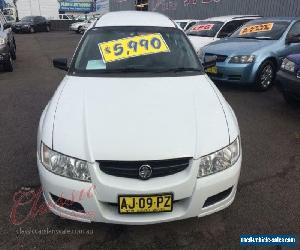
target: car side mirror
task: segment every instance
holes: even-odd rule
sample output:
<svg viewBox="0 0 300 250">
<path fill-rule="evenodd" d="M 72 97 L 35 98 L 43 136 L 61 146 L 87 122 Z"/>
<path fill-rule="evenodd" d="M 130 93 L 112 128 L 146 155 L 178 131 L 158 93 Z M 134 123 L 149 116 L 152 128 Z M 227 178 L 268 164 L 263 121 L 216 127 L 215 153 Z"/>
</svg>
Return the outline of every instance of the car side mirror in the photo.
<svg viewBox="0 0 300 250">
<path fill-rule="evenodd" d="M 297 36 L 293 36 L 287 37 L 286 42 L 286 44 L 296 43 L 300 43 L 300 35 L 295 35 Z"/>
<path fill-rule="evenodd" d="M 13 26 L 9 23 L 5 23 L 3 26 L 4 30 L 11 28 Z"/>
<path fill-rule="evenodd" d="M 66 58 L 55 58 L 57 59 L 53 59 L 53 66 L 57 68 L 62 70 L 67 71 L 69 70 L 68 63 L 68 59 Z"/>
<path fill-rule="evenodd" d="M 206 56 L 204 62 L 202 64 L 204 68 L 204 70 L 205 70 L 214 66 L 216 66 L 217 60 L 217 56 Z"/>
</svg>

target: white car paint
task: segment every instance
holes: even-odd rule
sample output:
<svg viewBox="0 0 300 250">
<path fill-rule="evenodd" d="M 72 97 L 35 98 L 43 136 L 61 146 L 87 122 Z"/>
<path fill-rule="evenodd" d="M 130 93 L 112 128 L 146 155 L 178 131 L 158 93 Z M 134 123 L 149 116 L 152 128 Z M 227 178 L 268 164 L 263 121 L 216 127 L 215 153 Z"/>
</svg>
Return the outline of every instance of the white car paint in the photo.
<svg viewBox="0 0 300 250">
<path fill-rule="evenodd" d="M 202 48 L 207 45 L 215 41 L 221 40 L 218 37 L 219 33 L 226 24 L 231 21 L 235 20 L 254 19 L 260 18 L 259 16 L 251 15 L 230 15 L 228 16 L 224 16 L 214 17 L 202 20 L 200 21 L 207 21 L 208 23 L 212 21 L 215 21 L 224 22 L 224 23 L 214 37 L 210 37 L 192 36 L 188 36 L 192 44 L 197 52 Z"/>
<path fill-rule="evenodd" d="M 83 22 L 77 22 L 70 25 L 70 30 L 72 31 L 79 32 L 79 28 L 83 26 L 88 22 L 85 21 Z"/>
<path fill-rule="evenodd" d="M 193 46 L 196 50 L 197 51 L 201 48 L 215 41 L 220 40 L 219 38 L 213 37 L 208 37 L 192 36 L 188 36 Z"/>
<path fill-rule="evenodd" d="M 149 78 L 133 77 L 118 78 L 112 77 L 80 77 L 67 75 L 61 83 L 41 116 L 38 132 L 37 143 L 40 150 L 42 142 L 54 151 L 90 162 L 90 171 L 92 182 L 83 182 L 56 175 L 46 169 L 41 162 L 39 150 L 37 154 L 37 163 L 46 203 L 51 211 L 62 217 L 87 222 L 100 222 L 122 224 L 149 224 L 203 216 L 219 211 L 229 206 L 234 200 L 240 172 L 242 156 L 240 156 L 235 164 L 226 170 L 201 178 L 197 178 L 201 157 L 210 154 L 227 146 L 239 136 L 239 130 L 237 120 L 233 111 L 222 95 L 207 75 L 201 75 L 177 77 L 153 77 Z M 192 157 L 188 168 L 176 174 L 150 179 L 146 181 L 108 175 L 100 171 L 98 160 L 109 160 L 130 161 L 174 159 L 172 158 Z M 169 213 L 140 214 L 134 215 L 121 215 L 111 203 L 116 203 L 119 194 L 156 194 L 173 192 L 175 202 L 173 211 Z M 95 26 L 129 25 L 133 23 L 153 26 L 153 21 L 160 27 L 175 27 L 173 22 L 159 14 L 137 12 L 118 12 L 104 15 Z M 86 213 L 74 212 L 55 203 L 50 194 L 58 196 L 78 202 L 84 207 Z M 229 188 L 233 189 L 225 199 L 204 208 L 205 200 Z M 83 191 L 88 193 L 87 197 L 79 199 L 79 194 Z"/>
</svg>

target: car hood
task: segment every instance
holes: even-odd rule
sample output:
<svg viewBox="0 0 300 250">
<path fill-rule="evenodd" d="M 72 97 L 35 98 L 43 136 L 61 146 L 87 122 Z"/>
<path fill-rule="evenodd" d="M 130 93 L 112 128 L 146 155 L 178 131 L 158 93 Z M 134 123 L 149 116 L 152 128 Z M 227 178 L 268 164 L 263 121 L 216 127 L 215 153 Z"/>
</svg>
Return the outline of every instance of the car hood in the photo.
<svg viewBox="0 0 300 250">
<path fill-rule="evenodd" d="M 248 39 L 236 38 L 228 38 L 212 43 L 204 48 L 205 53 L 211 53 L 225 55 L 245 55 L 253 53 L 267 46 L 271 45 L 275 42 L 274 41 L 266 40 Z"/>
<path fill-rule="evenodd" d="M 109 77 L 105 78 L 93 78 L 67 76 L 66 83 L 57 104 L 53 129 L 53 149 L 64 154 L 93 162 L 97 160 L 151 160 L 168 159 L 184 157 L 199 157 L 215 151 L 229 144 L 229 137 L 227 123 L 222 106 L 216 93 L 206 75 L 197 76 L 176 77 L 120 78 Z"/>
<path fill-rule="evenodd" d="M 214 37 L 207 37 L 195 36 L 191 36 L 189 35 L 188 37 L 190 40 L 192 44 L 196 51 L 205 46 L 215 41 L 216 41 Z"/>
<path fill-rule="evenodd" d="M 77 23 L 73 23 L 72 26 L 77 27 L 81 25 L 84 25 L 86 23 L 84 22 L 75 22 Z"/>
</svg>

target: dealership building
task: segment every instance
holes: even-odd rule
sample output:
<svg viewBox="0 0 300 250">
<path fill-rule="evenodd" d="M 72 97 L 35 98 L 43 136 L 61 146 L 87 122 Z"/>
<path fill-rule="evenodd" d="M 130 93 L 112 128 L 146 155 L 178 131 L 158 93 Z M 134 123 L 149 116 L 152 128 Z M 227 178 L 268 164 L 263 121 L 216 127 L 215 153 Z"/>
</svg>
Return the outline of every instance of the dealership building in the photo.
<svg viewBox="0 0 300 250">
<path fill-rule="evenodd" d="M 300 0 L 147 0 L 149 1 L 143 0 L 111 0 L 111 11 L 122 10 L 131 10 L 140 9 L 159 12 L 163 13 L 174 19 L 201 19 L 216 16 L 239 14 L 255 14 L 265 16 L 300 16 Z"/>
<path fill-rule="evenodd" d="M 83 14 L 96 11 L 104 13 L 109 11 L 128 10 L 133 10 L 154 11 L 163 13 L 174 19 L 203 19 L 208 17 L 217 16 L 237 14 L 255 14 L 263 16 L 300 16 L 300 0 L 16 0 L 17 6 L 20 17 L 27 15 L 42 15 L 48 18 L 54 18 L 58 17 L 58 14 Z M 0 0 L 3 6 L 3 1 L 13 1 L 11 0 Z"/>
</svg>

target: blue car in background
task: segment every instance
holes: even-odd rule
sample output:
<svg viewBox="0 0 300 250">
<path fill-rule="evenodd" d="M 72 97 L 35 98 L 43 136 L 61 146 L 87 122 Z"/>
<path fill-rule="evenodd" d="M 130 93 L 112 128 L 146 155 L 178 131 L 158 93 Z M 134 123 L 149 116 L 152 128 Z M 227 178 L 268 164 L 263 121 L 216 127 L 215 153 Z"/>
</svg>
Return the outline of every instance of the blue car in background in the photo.
<svg viewBox="0 0 300 250">
<path fill-rule="evenodd" d="M 300 52 L 300 18 L 276 17 L 272 18 L 262 18 L 251 21 L 243 26 L 230 37 L 210 44 L 204 47 L 198 55 L 205 62 L 206 58 L 215 57 L 217 61 L 216 65 L 206 70 L 213 81 L 229 82 L 242 84 L 255 85 L 257 89 L 264 91 L 268 89 L 273 83 L 275 79 L 276 73 L 279 69 L 283 58 L 290 54 Z"/>
<path fill-rule="evenodd" d="M 299 49 L 299 54 L 296 54 L 290 55 L 284 59 L 280 70 L 277 75 L 277 80 L 278 80 L 280 84 L 280 88 L 287 102 L 291 104 L 296 103 L 296 101 L 300 101 L 300 51 Z"/>
</svg>

